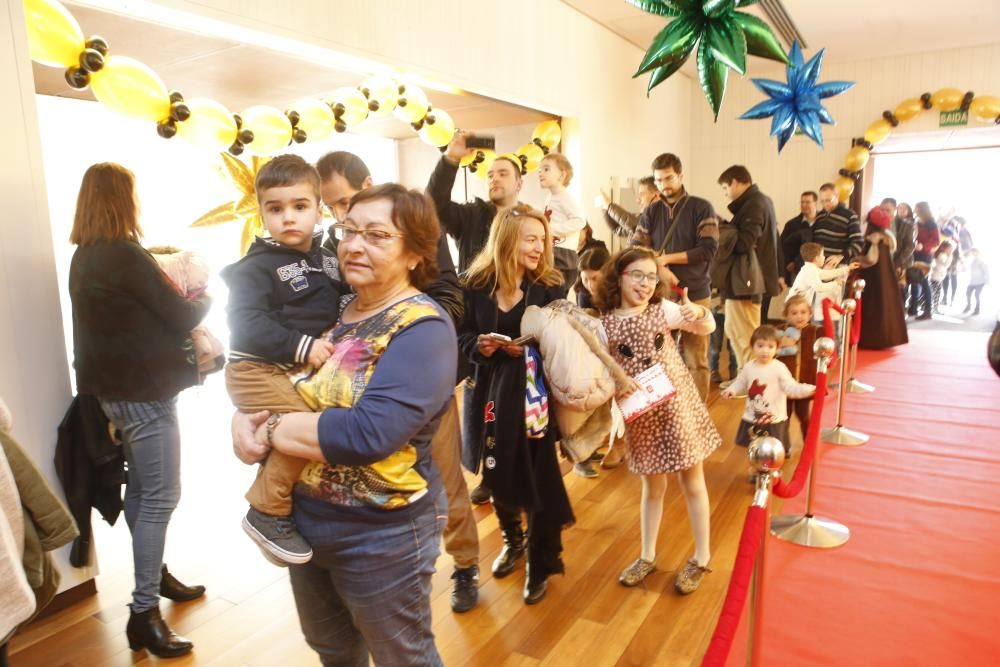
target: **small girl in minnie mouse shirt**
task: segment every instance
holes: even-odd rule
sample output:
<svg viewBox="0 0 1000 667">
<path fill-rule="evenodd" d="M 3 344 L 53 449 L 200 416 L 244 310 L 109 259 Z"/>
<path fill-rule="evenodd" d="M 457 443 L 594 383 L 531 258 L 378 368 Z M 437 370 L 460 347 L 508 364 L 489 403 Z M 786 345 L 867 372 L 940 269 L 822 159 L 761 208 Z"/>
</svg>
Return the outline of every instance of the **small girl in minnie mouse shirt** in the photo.
<svg viewBox="0 0 1000 667">
<path fill-rule="evenodd" d="M 731 398 L 747 393 L 747 402 L 735 440 L 737 445 L 748 446 L 754 437 L 770 435 L 780 440 L 784 446 L 786 457 L 790 455 L 790 447 L 788 427 L 787 399 L 799 399 L 811 397 L 815 392 L 815 385 L 796 382 L 786 365 L 776 359 L 781 334 L 774 326 L 763 325 L 755 329 L 751 337 L 753 357 L 745 366 L 730 386 L 720 393 L 725 398 Z"/>
</svg>

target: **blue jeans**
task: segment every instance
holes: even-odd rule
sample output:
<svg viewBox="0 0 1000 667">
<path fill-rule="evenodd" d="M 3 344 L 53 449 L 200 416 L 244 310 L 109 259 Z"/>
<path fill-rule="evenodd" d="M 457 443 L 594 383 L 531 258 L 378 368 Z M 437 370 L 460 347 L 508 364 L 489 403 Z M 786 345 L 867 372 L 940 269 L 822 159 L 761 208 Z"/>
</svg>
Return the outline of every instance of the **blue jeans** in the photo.
<svg viewBox="0 0 1000 667">
<path fill-rule="evenodd" d="M 724 336 L 724 313 L 713 311 L 713 317 L 717 326 L 710 336 L 709 361 L 709 366 L 712 373 L 720 373 L 719 364 Z M 727 340 L 727 345 L 729 353 L 729 375 L 730 379 L 735 378 L 737 371 L 737 365 L 736 356 L 731 344 Z"/>
<path fill-rule="evenodd" d="M 400 521 L 386 512 L 385 523 L 329 520 L 321 523 L 309 521 L 310 530 L 302 532 L 313 547 L 313 558 L 308 564 L 290 566 L 290 579 L 302 630 L 307 642 L 319 655 L 323 666 L 368 667 L 370 654 L 379 667 L 402 666 L 441 666 L 442 662 L 434 643 L 430 604 L 431 582 L 447 511 L 446 495 L 441 494 L 408 520 Z M 294 512 L 309 511 L 298 504 Z"/>
<path fill-rule="evenodd" d="M 167 526 L 180 497 L 180 439 L 175 398 L 152 402 L 138 402 L 100 399 L 101 407 L 121 436 L 128 468 L 128 478 L 124 502 L 125 519 L 132 536 L 135 585 L 132 595 L 132 612 L 139 613 L 158 606 L 161 571 Z"/>
</svg>

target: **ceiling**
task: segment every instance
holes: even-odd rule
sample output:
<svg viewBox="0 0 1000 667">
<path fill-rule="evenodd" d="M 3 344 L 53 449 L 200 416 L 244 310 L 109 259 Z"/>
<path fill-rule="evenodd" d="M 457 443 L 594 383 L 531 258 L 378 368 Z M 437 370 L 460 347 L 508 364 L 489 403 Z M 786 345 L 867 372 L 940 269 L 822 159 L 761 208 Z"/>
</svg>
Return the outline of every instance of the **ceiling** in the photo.
<svg viewBox="0 0 1000 667">
<path fill-rule="evenodd" d="M 826 48 L 825 62 L 844 62 L 997 43 L 1000 29 L 1000 0 L 950 0 L 943 2 L 928 0 L 779 0 L 811 49 Z M 646 13 L 621 0 L 562 0 L 645 51 L 655 36 L 667 23 L 666 19 Z M 759 4 L 741 10 L 761 16 Z M 693 75 L 693 57 L 684 67 Z"/>
<path fill-rule="evenodd" d="M 302 97 L 320 97 L 340 86 L 357 86 L 367 73 L 337 67 L 229 39 L 191 32 L 79 5 L 71 5 L 69 9 L 86 35 L 98 34 L 107 41 L 113 52 L 133 57 L 151 67 L 170 89 L 181 91 L 186 98 L 210 97 L 237 113 L 251 105 L 264 104 L 284 109 Z M 448 111 L 458 127 L 470 128 L 501 127 L 537 123 L 554 117 L 542 112 L 451 88 L 447 92 L 424 86 L 424 90 L 433 106 Z M 72 98 L 94 100 L 91 90 L 75 90 L 65 83 L 63 69 L 43 66 L 32 62 L 36 93 Z M 351 132 L 401 139 L 415 136 L 411 126 L 390 116 L 383 118 L 370 118 Z"/>
</svg>

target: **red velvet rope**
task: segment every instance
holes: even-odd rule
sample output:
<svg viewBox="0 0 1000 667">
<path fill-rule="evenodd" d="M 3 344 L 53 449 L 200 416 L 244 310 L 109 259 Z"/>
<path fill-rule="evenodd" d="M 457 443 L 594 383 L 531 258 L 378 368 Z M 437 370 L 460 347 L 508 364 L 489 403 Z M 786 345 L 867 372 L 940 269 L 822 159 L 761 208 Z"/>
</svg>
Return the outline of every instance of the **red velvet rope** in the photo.
<svg viewBox="0 0 1000 667">
<path fill-rule="evenodd" d="M 800 493 L 806 481 L 813 462 L 820 437 L 821 424 L 826 397 L 826 385 L 827 375 L 825 371 L 821 373 L 817 373 L 816 384 L 817 389 L 811 414 L 809 428 L 805 438 L 805 445 L 790 483 L 780 479 L 775 483 L 772 490 L 775 495 L 782 498 L 792 498 Z"/>
<path fill-rule="evenodd" d="M 710 643 L 702 662 L 702 667 L 721 667 L 725 664 L 732 645 L 749 589 L 749 584 L 755 560 L 765 534 L 767 515 L 765 508 L 753 505 L 748 508 L 730 581 L 725 600 Z"/>
<path fill-rule="evenodd" d="M 851 345 L 858 345 L 860 338 L 860 329 L 862 310 L 862 299 L 859 297 L 856 301 L 856 308 L 853 316 L 851 338 Z"/>
</svg>

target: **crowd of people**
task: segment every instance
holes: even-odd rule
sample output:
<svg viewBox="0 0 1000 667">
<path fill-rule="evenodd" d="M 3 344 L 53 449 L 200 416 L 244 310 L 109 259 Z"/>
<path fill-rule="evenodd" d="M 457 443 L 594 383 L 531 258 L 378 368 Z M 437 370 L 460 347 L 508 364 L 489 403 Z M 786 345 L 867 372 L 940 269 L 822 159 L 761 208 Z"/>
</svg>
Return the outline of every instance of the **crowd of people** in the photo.
<svg viewBox="0 0 1000 667">
<path fill-rule="evenodd" d="M 622 462 L 641 479 L 638 557 L 618 575 L 622 586 L 637 586 L 656 568 L 656 547 L 669 473 L 674 473 L 686 504 L 695 550 L 674 581 L 679 594 L 692 594 L 710 572 L 710 504 L 702 464 L 723 442 L 705 407 L 713 382 L 726 398 L 747 397 L 735 444 L 769 433 L 790 447 L 789 422 L 795 416 L 804 436 L 816 387 L 813 351 L 824 298 L 840 299 L 851 274 L 867 279 L 861 345 L 884 348 L 906 342 L 905 309 L 920 319 L 956 299 L 956 274 L 965 261 L 970 273 L 966 312 L 989 278 L 961 217 L 939 230 L 925 201 L 913 208 L 888 198 L 861 221 L 829 184 L 801 194 L 801 214 L 780 228 L 773 203 L 741 164 L 726 168 L 716 179 L 729 204 L 724 214 L 685 188 L 682 160 L 669 152 L 656 156 L 640 184 L 638 215 L 600 194 L 597 202 L 612 234 L 627 240 L 615 254 L 597 239 L 568 190 L 574 168 L 565 156 L 551 152 L 540 162 L 539 183 L 549 194 L 540 209 L 520 201 L 522 165 L 501 155 L 488 168 L 488 198 L 456 203 L 451 194 L 469 135 L 460 131 L 444 151 L 423 193 L 397 184 L 375 184 L 361 157 L 341 151 L 326 155 L 314 166 L 293 155 L 278 156 L 258 171 L 255 188 L 266 234 L 222 274 L 231 292 L 227 306 L 231 337 L 224 380 L 237 414 L 232 417 L 233 448 L 241 462 L 260 465 L 242 527 L 270 562 L 288 567 L 302 632 L 324 664 L 440 664 L 431 627 L 430 587 L 441 541 L 454 562 L 451 607 L 462 614 L 478 602 L 479 544 L 471 502 L 492 503 L 504 542 L 490 569 L 495 579 L 509 576 L 524 562 L 523 601 L 535 605 L 545 599 L 550 578 L 573 564 L 564 554 L 562 533 L 576 521 L 559 465 L 562 437 L 546 392 L 546 361 L 535 340 L 522 335 L 522 319 L 531 308 L 557 307 L 586 322 L 602 349 L 601 360 L 630 379 L 617 387 L 612 413 L 648 389 L 634 379 L 652 373 L 664 384 L 640 411 L 632 412 L 604 458 L 574 460 L 573 472 L 589 478 Z M 158 612 L 160 596 L 184 601 L 204 595 L 204 587 L 183 586 L 162 565 L 167 525 L 180 496 L 177 394 L 202 379 L 190 335 L 211 306 L 207 294 L 181 294 L 142 245 L 133 175 L 117 164 L 91 166 L 81 187 L 71 241 L 78 246 L 70 272 L 78 391 L 96 396 L 118 433 L 130 468 L 124 509 L 133 544 L 135 582 L 127 631 L 130 647 L 164 657 L 185 655 L 193 643 L 173 632 Z M 784 324 L 768 323 L 771 301 L 784 295 Z M 461 468 L 483 479 L 470 495 Z M 720 376 L 724 348 L 729 350 L 728 380 Z M 337 221 L 323 235 L 323 208 Z M 457 264 L 449 249 L 449 235 L 458 248 Z"/>
</svg>

